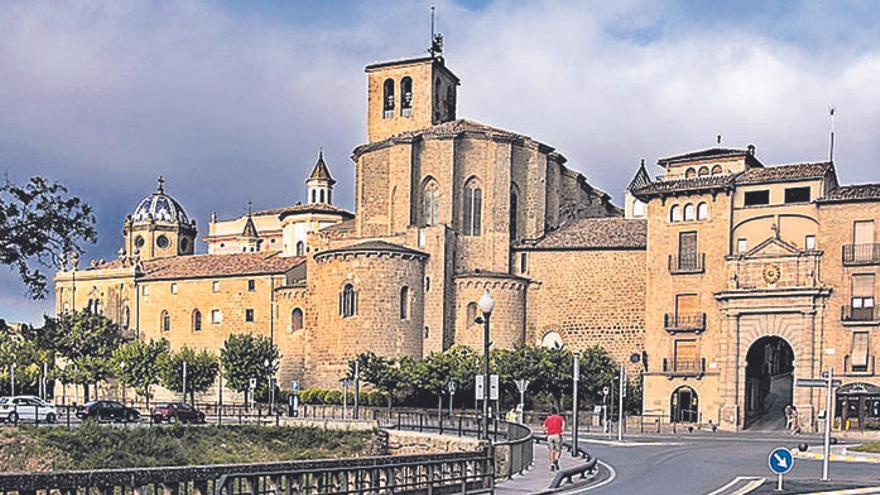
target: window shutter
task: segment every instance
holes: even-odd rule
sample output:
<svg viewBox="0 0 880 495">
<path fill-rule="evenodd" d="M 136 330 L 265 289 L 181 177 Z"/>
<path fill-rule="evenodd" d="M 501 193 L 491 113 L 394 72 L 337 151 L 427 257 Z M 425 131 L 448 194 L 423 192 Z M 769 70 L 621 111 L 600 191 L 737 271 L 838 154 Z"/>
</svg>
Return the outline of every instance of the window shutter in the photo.
<svg viewBox="0 0 880 495">
<path fill-rule="evenodd" d="M 852 276 L 852 297 L 873 297 L 874 293 L 874 274 L 859 274 Z"/>
<path fill-rule="evenodd" d="M 866 332 L 855 332 L 853 336 L 851 365 L 854 367 L 862 367 L 867 366 L 868 362 L 869 344 L 868 338 L 869 334 Z"/>
<path fill-rule="evenodd" d="M 874 243 L 874 221 L 858 221 L 854 223 L 854 244 L 858 245 L 861 244 L 870 244 Z"/>
<path fill-rule="evenodd" d="M 698 296 L 695 294 L 688 294 L 684 295 L 678 295 L 676 298 L 676 309 L 677 315 L 685 315 L 697 313 L 699 308 Z"/>
</svg>

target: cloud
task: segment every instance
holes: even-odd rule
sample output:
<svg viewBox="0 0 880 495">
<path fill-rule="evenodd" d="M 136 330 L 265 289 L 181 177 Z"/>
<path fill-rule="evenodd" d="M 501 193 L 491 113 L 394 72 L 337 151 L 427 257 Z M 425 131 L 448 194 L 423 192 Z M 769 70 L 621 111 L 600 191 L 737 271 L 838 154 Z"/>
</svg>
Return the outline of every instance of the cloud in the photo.
<svg viewBox="0 0 880 495">
<path fill-rule="evenodd" d="M 168 177 L 168 188 L 204 230 L 211 210 L 225 217 L 240 214 L 251 199 L 259 209 L 304 199 L 303 181 L 322 145 L 336 179 L 341 205 L 353 208 L 353 169 L 348 153 L 365 139 L 365 79 L 361 68 L 371 62 L 421 54 L 427 43 L 427 2 L 352 2 L 332 5 L 304 3 L 217 3 L 194 0 L 144 2 L 24 2 L 5 5 L 0 14 L 0 170 L 19 182 L 34 173 L 57 178 L 97 207 L 100 241 L 88 255 L 110 258 L 118 247 L 122 217 L 153 188 L 157 174 Z M 869 3 L 770 3 L 745 1 L 722 5 L 675 1 L 439 3 L 438 23 L 447 38 L 447 63 L 462 79 L 459 114 L 525 133 L 557 148 L 597 186 L 618 197 L 642 156 L 651 162 L 664 155 L 711 145 L 719 133 L 730 146 L 758 145 L 758 155 L 768 163 L 824 159 L 828 144 L 828 105 L 838 106 L 837 163 L 843 182 L 880 180 L 875 164 L 880 126 L 880 37 L 875 29 L 879 9 Z M 15 282 L 6 274 L 0 297 L 0 317 L 34 319 L 51 305 L 25 303 Z"/>
</svg>

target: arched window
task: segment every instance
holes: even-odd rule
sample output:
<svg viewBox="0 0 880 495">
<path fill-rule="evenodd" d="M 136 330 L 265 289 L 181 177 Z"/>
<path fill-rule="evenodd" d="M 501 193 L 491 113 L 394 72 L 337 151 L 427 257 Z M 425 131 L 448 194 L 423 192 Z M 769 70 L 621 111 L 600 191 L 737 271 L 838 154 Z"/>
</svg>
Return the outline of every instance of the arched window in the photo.
<svg viewBox="0 0 880 495">
<path fill-rule="evenodd" d="M 395 103 L 394 86 L 394 80 L 389 78 L 384 81 L 383 88 L 383 117 L 387 119 L 393 117 Z"/>
<path fill-rule="evenodd" d="M 520 264 L 520 272 L 525 274 L 528 270 L 528 262 L 527 253 L 521 253 Z"/>
<path fill-rule="evenodd" d="M 303 241 L 298 241 L 296 244 L 296 248 L 295 253 L 296 251 L 296 256 L 304 256 L 305 254 L 305 246 Z"/>
<path fill-rule="evenodd" d="M 720 164 L 717 164 L 713 166 L 711 171 L 712 175 L 715 175 L 723 173 L 723 170 Z"/>
<path fill-rule="evenodd" d="M 687 221 L 691 221 L 695 220 L 695 208 L 693 204 L 689 203 L 685 205 L 684 210 L 684 220 Z"/>
<path fill-rule="evenodd" d="M 425 185 L 423 189 L 423 223 L 425 226 L 429 226 L 438 224 L 439 215 L 440 197 L 439 187 L 434 180 L 429 180 Z"/>
<path fill-rule="evenodd" d="M 357 313 L 357 293 L 352 284 L 346 284 L 343 289 L 340 295 L 340 315 L 344 318 L 355 316 Z"/>
<path fill-rule="evenodd" d="M 481 236 L 481 230 L 482 193 L 477 179 L 471 179 L 466 184 L 464 190 L 464 206 L 463 229 L 463 235 L 470 236 Z"/>
<path fill-rule="evenodd" d="M 455 94 L 453 86 L 448 86 L 447 89 L 446 101 L 447 109 L 447 119 L 451 120 L 455 120 L 455 111 L 456 107 L 455 102 Z"/>
<path fill-rule="evenodd" d="M 682 219 L 681 213 L 681 209 L 679 205 L 673 205 L 670 210 L 670 221 L 673 222 L 680 222 Z"/>
<path fill-rule="evenodd" d="M 401 81 L 401 115 L 405 117 L 411 116 L 412 112 L 412 101 L 413 97 L 412 86 L 412 77 L 406 76 Z"/>
<path fill-rule="evenodd" d="M 301 330 L 304 326 L 304 314 L 302 309 L 298 308 L 294 308 L 291 313 L 291 331 L 296 331 Z"/>
<path fill-rule="evenodd" d="M 510 237 L 511 241 L 517 240 L 517 235 L 518 201 L 518 197 L 516 191 L 512 190 L 511 192 L 510 207 Z"/>
<path fill-rule="evenodd" d="M 197 332 L 202 330 L 202 316 L 200 311 L 196 309 L 192 314 L 192 327 L 193 331 Z"/>
<path fill-rule="evenodd" d="M 100 299 L 95 299 L 94 302 L 94 313 L 100 315 L 102 314 L 102 308 Z"/>
<path fill-rule="evenodd" d="M 431 288 L 431 279 L 428 275 L 427 277 L 426 275 L 424 284 L 425 290 L 425 292 L 429 292 Z"/>
<path fill-rule="evenodd" d="M 405 320 L 409 319 L 409 309 L 410 305 L 409 300 L 409 287 L 405 286 L 401 288 L 400 295 L 400 305 L 399 312 L 401 320 Z"/>
<path fill-rule="evenodd" d="M 687 178 L 691 178 L 696 176 L 696 172 L 694 168 L 688 168 L 685 173 L 685 177 Z"/>
<path fill-rule="evenodd" d="M 161 313 L 160 318 L 161 332 L 169 332 L 171 328 L 171 321 L 170 314 L 164 309 Z"/>
<path fill-rule="evenodd" d="M 320 195 L 320 203 L 324 203 L 325 201 L 325 190 L 321 189 L 320 192 L 319 197 Z"/>
<path fill-rule="evenodd" d="M 467 326 L 474 324 L 476 319 L 478 315 L 478 306 L 476 302 L 470 302 L 467 306 Z"/>
<path fill-rule="evenodd" d="M 697 212 L 697 220 L 704 220 L 708 219 L 708 204 L 704 202 L 698 203 Z"/>
<path fill-rule="evenodd" d="M 441 83 L 439 78 L 435 80 L 434 93 L 434 120 L 439 122 L 440 118 L 440 106 L 441 100 L 440 102 L 441 94 L 440 96 L 441 87 Z"/>
<path fill-rule="evenodd" d="M 710 173 L 710 171 L 708 167 L 706 166 L 701 166 L 699 170 L 698 175 L 702 177 L 704 176 L 708 176 Z"/>
<path fill-rule="evenodd" d="M 129 329 L 130 325 L 130 309 L 128 305 L 123 306 L 121 322 L 123 329 Z"/>
<path fill-rule="evenodd" d="M 558 350 L 563 348 L 563 344 L 562 339 L 559 333 L 552 331 L 544 335 L 541 341 L 541 346 L 548 349 L 554 350 Z"/>
</svg>

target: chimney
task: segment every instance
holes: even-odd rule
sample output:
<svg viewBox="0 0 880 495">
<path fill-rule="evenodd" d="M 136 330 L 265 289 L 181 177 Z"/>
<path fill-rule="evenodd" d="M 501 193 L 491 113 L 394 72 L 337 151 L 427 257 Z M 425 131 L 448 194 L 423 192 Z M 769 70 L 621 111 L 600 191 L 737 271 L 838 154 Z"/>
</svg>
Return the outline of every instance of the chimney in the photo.
<svg viewBox="0 0 880 495">
<path fill-rule="evenodd" d="M 756 149 L 755 145 L 751 144 L 750 143 L 747 147 L 748 153 L 750 156 L 754 156 L 755 154 Z"/>
</svg>

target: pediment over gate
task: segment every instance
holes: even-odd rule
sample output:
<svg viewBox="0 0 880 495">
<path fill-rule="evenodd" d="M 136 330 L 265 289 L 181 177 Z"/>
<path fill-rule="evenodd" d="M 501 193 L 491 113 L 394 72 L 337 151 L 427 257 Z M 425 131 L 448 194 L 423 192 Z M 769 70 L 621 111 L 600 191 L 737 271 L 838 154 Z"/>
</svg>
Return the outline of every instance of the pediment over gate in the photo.
<svg viewBox="0 0 880 495">
<path fill-rule="evenodd" d="M 780 257 L 785 256 L 796 256 L 802 252 L 796 246 L 777 237 L 770 237 L 760 243 L 742 256 L 748 258 Z"/>
</svg>

